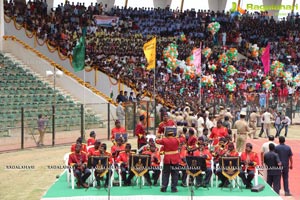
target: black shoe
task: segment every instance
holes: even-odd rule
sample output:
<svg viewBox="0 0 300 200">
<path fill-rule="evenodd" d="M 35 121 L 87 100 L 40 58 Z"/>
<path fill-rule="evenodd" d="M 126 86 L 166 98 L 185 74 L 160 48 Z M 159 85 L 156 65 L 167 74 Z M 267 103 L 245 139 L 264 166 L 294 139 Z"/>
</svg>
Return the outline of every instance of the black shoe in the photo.
<svg viewBox="0 0 300 200">
<path fill-rule="evenodd" d="M 160 191 L 162 192 L 166 192 L 166 188 L 161 188 Z"/>
<path fill-rule="evenodd" d="M 170 190 L 172 191 L 170 192 L 174 193 L 178 192 L 177 188 L 174 188 Z"/>
<path fill-rule="evenodd" d="M 246 189 L 251 189 L 253 187 L 250 185 L 246 185 Z"/>
<path fill-rule="evenodd" d="M 292 196 L 292 194 L 290 193 L 285 193 L 285 196 Z"/>
<path fill-rule="evenodd" d="M 217 186 L 220 187 L 224 187 L 224 183 L 222 182 Z"/>
<path fill-rule="evenodd" d="M 185 183 L 181 183 L 182 188 L 183 187 L 187 187 L 187 185 Z"/>
<path fill-rule="evenodd" d="M 203 185 L 199 183 L 194 186 L 197 188 L 198 188 L 202 186 Z"/>
</svg>

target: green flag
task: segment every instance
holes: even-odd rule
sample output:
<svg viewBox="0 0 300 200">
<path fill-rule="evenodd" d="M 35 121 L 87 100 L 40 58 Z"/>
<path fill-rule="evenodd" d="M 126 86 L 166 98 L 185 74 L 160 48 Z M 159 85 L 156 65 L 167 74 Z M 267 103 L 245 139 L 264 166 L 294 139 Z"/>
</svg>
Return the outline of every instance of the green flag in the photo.
<svg viewBox="0 0 300 200">
<path fill-rule="evenodd" d="M 83 36 L 81 37 L 80 37 L 79 41 L 75 47 L 74 46 L 73 53 L 73 57 L 72 64 L 75 72 L 77 72 L 83 70 L 85 66 L 85 40 Z"/>
</svg>

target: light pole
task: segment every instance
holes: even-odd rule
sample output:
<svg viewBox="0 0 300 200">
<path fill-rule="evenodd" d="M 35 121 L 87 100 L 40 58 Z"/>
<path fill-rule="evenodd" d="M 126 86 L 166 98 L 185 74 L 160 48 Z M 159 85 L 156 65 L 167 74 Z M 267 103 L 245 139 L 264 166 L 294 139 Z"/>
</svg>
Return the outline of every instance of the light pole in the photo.
<svg viewBox="0 0 300 200">
<path fill-rule="evenodd" d="M 53 76 L 53 95 L 52 112 L 52 146 L 56 145 L 55 144 L 55 116 L 56 100 L 56 75 L 57 77 L 61 77 L 63 76 L 63 72 L 59 70 L 57 70 L 55 65 L 53 65 L 53 71 L 49 70 L 46 71 L 46 76 L 49 77 Z"/>
</svg>

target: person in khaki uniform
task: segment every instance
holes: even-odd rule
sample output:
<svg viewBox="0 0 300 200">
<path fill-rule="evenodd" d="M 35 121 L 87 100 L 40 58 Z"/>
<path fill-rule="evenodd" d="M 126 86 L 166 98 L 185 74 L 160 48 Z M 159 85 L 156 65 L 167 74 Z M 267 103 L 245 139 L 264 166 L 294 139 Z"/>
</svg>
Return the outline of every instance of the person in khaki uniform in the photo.
<svg viewBox="0 0 300 200">
<path fill-rule="evenodd" d="M 250 115 L 249 124 L 250 128 L 254 129 L 253 130 L 253 139 L 258 139 L 256 136 L 257 127 L 256 126 L 257 122 L 257 118 L 261 116 L 255 112 L 257 111 L 253 110 Z"/>
<path fill-rule="evenodd" d="M 240 116 L 240 120 L 237 120 L 232 128 L 237 129 L 237 133 L 236 148 L 238 152 L 243 152 L 245 147 L 245 145 L 247 138 L 247 134 L 251 131 L 249 126 L 248 125 L 248 124 L 246 120 L 245 121 L 246 113 L 245 111 L 241 111 Z"/>
</svg>

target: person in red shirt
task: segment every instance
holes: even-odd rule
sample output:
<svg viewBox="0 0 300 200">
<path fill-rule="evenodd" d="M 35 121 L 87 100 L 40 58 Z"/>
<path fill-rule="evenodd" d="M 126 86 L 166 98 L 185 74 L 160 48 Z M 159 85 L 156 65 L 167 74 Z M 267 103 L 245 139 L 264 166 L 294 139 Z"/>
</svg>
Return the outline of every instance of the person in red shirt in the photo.
<svg viewBox="0 0 300 200">
<path fill-rule="evenodd" d="M 130 170 L 129 169 L 129 163 L 130 155 L 134 154 L 135 153 L 131 152 L 131 144 L 127 143 L 125 147 L 125 151 L 120 152 L 120 153 L 116 160 L 116 163 L 120 164 L 121 170 L 122 181 L 123 180 L 125 186 L 130 186 L 131 184 L 131 180 L 134 176 L 134 173 Z M 129 171 L 129 175 L 126 179 L 126 171 Z"/>
<path fill-rule="evenodd" d="M 143 151 L 143 153 L 141 154 L 148 155 L 151 157 L 150 163 L 151 161 L 150 170 L 153 171 L 152 179 L 154 180 L 154 185 L 157 185 L 157 183 L 160 173 L 160 154 L 154 143 L 151 143 L 150 145 L 150 149 L 147 151 Z M 148 171 L 144 176 L 149 181 L 147 182 L 152 186 L 150 176 Z M 149 175 L 146 175 L 147 174 Z"/>
<path fill-rule="evenodd" d="M 75 152 L 75 148 L 77 144 L 80 144 L 81 146 L 81 151 L 87 153 L 87 145 L 86 144 L 82 142 L 82 138 L 80 136 L 78 139 L 77 137 L 76 143 L 72 144 L 71 147 L 71 152 Z"/>
<path fill-rule="evenodd" d="M 235 150 L 234 144 L 233 142 L 229 142 L 228 147 L 228 149 L 223 156 L 224 157 L 239 157 L 239 153 Z M 222 172 L 222 168 L 220 167 L 221 168 L 217 169 L 216 173 L 218 177 L 221 180 L 221 184 L 220 182 L 219 187 L 227 187 L 229 184 L 228 179 L 224 176 Z"/>
<path fill-rule="evenodd" d="M 76 144 L 75 147 L 75 152 L 71 153 L 69 156 L 68 165 L 72 167 L 73 167 L 74 173 L 77 179 L 77 186 L 79 189 L 82 185 L 84 188 L 88 188 L 89 187 L 87 183 L 86 182 L 87 178 L 89 177 L 91 173 L 89 169 L 87 167 L 87 157 L 86 153 L 81 151 L 81 147 L 82 148 L 80 144 Z"/>
<path fill-rule="evenodd" d="M 220 120 L 218 120 L 217 123 L 217 127 L 213 127 L 211 131 L 211 133 L 209 137 L 209 138 L 213 140 L 213 141 L 212 145 L 214 146 L 218 144 L 219 140 L 219 138 L 224 137 L 226 137 L 228 135 L 228 131 L 227 128 L 222 125 L 222 121 Z"/>
<path fill-rule="evenodd" d="M 187 150 L 189 155 L 191 155 L 194 153 L 192 152 L 196 150 L 196 146 L 197 138 L 195 135 L 195 132 L 193 128 L 190 128 L 188 132 L 189 134 L 188 140 L 187 143 Z"/>
<path fill-rule="evenodd" d="M 241 156 L 242 170 L 241 170 L 239 175 L 241 178 L 244 184 L 245 186 L 246 184 L 246 189 L 250 189 L 252 188 L 252 184 L 251 182 L 254 177 L 255 173 L 255 168 L 258 164 L 259 166 L 259 161 L 257 153 L 253 152 L 252 149 L 253 147 L 251 143 L 247 143 L 246 146 L 245 152 L 242 152 Z M 247 176 L 246 178 L 246 173 L 244 172 L 247 172 Z"/>
<path fill-rule="evenodd" d="M 182 144 L 180 148 L 179 146 L 180 154 L 181 161 L 179 162 L 180 170 L 182 174 L 181 179 L 182 181 L 181 186 L 183 187 L 187 187 L 186 179 L 187 179 L 186 167 L 187 165 L 186 161 L 186 157 L 188 153 L 187 148 L 185 143 L 183 146 Z"/>
<path fill-rule="evenodd" d="M 171 191 L 174 192 L 178 192 L 177 188 L 178 180 L 178 174 L 179 176 L 178 170 L 179 164 L 181 160 L 180 155 L 178 150 L 181 143 L 185 142 L 185 138 L 177 138 L 173 136 L 175 134 L 172 132 L 168 132 L 166 138 L 156 139 L 156 143 L 164 146 L 164 162 L 162 178 L 162 183 L 161 192 L 166 192 L 166 191 L 169 181 L 170 174 L 172 178 L 171 181 Z M 158 135 L 157 138 L 158 138 L 162 135 Z"/>
<path fill-rule="evenodd" d="M 199 147 L 196 151 L 193 152 L 193 156 L 198 156 L 204 158 L 206 163 L 206 168 L 204 182 L 203 184 L 202 177 L 204 175 L 200 174 L 200 175 L 196 177 L 196 187 L 198 187 L 202 186 L 206 188 L 207 187 L 208 187 L 212 174 L 211 163 L 212 156 L 208 149 L 205 148 L 205 143 L 200 143 L 202 142 L 198 143 Z"/>
<path fill-rule="evenodd" d="M 96 140 L 95 144 L 94 142 L 94 147 L 89 148 L 88 153 L 87 152 L 88 157 L 93 156 L 95 156 L 100 153 L 97 152 L 99 152 L 99 148 L 101 143 L 100 140 Z"/>
<path fill-rule="evenodd" d="M 115 126 L 111 131 L 111 140 L 113 143 L 114 145 L 115 143 L 115 134 L 118 133 L 127 133 L 126 129 L 125 128 L 121 126 L 121 124 L 119 120 L 116 120 L 115 122 Z"/>
<path fill-rule="evenodd" d="M 90 133 L 90 137 L 87 141 L 87 146 L 91 146 L 94 145 L 94 144 L 96 140 L 95 141 L 96 135 L 95 131 L 91 131 Z"/>
<path fill-rule="evenodd" d="M 163 135 L 165 130 L 165 127 L 170 126 L 176 126 L 175 122 L 173 120 L 169 119 L 169 117 L 167 113 L 166 112 L 163 116 L 163 121 L 159 124 L 158 129 L 158 134 Z"/>
<path fill-rule="evenodd" d="M 142 115 L 138 118 L 140 118 L 140 122 L 136 125 L 135 132 L 136 137 L 137 135 L 137 139 L 138 149 L 139 149 L 143 146 L 147 144 L 146 135 L 146 122 L 145 117 L 146 116 Z"/>
<path fill-rule="evenodd" d="M 119 153 L 125 150 L 125 146 L 123 140 L 124 139 L 120 137 L 116 142 L 116 144 L 111 147 L 111 153 L 114 160 L 116 160 L 117 156 L 118 158 Z"/>
</svg>

